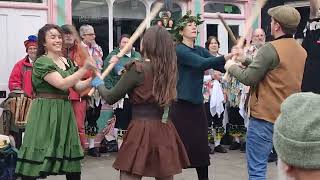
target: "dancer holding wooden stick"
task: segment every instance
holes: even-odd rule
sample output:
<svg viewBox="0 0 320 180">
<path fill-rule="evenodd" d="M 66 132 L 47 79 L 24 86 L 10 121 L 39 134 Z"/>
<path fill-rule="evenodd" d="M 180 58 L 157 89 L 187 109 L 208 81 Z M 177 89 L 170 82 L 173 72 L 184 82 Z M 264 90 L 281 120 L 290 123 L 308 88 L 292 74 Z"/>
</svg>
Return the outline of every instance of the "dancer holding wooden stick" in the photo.
<svg viewBox="0 0 320 180">
<path fill-rule="evenodd" d="M 288 6 L 278 6 L 273 8 L 269 9 L 268 13 L 271 17 L 271 34 L 274 36 L 275 40 L 262 46 L 258 51 L 252 62 L 244 69 L 239 67 L 234 60 L 226 62 L 225 69 L 229 71 L 230 75 L 236 77 L 240 82 L 253 88 L 250 100 L 250 112 L 251 114 L 247 133 L 246 144 L 246 154 L 248 166 L 249 180 L 266 179 L 267 164 L 268 156 L 271 152 L 272 146 L 273 124 L 280 113 L 280 105 L 285 98 L 294 93 L 302 91 L 300 90 L 306 57 L 306 52 L 293 37 L 301 18 L 299 13 L 295 8 Z M 242 50 L 238 50 L 238 60 L 244 59 Z"/>
<path fill-rule="evenodd" d="M 204 101 L 202 92 L 204 72 L 209 69 L 224 70 L 220 67 L 224 65 L 226 59 L 232 58 L 230 53 L 224 56 L 216 57 L 212 56 L 208 50 L 194 44 L 195 39 L 197 36 L 197 26 L 202 23 L 200 16 L 192 16 L 189 10 L 178 22 L 175 27 L 176 33 L 176 37 L 179 43 L 176 47 L 179 75 L 177 87 L 177 101 L 173 103 L 170 109 L 169 116 L 172 120 L 186 148 L 191 164 L 190 168 L 196 168 L 199 180 L 208 180 L 208 167 L 210 164 L 208 142 L 208 123 L 206 117 L 203 103 Z"/>
<path fill-rule="evenodd" d="M 92 81 L 92 86 L 97 88 L 99 92 L 108 104 L 112 104 L 124 97 L 128 92 L 130 101 L 132 104 L 132 118 L 115 162 L 113 166 L 120 171 L 120 180 L 140 180 L 143 176 L 154 177 L 158 180 L 173 180 L 173 175 L 181 173 L 182 169 L 189 166 L 189 162 L 187 154 L 183 144 L 175 128 L 170 120 L 162 120 L 165 106 L 169 106 L 176 97 L 177 63 L 174 47 L 174 43 L 169 32 L 165 28 L 158 26 L 153 26 L 147 30 L 143 38 L 142 45 L 142 51 L 143 59 L 140 61 L 134 61 L 126 65 L 126 71 L 116 85 L 110 90 L 105 88 L 103 80 L 96 78 Z M 116 63 L 120 60 L 114 56 L 111 60 L 111 63 Z"/>
<path fill-rule="evenodd" d="M 19 151 L 16 169 L 17 174 L 23 176 L 21 180 L 34 180 L 39 177 L 60 174 L 66 174 L 67 180 L 81 180 L 81 165 L 80 161 L 83 157 L 83 152 L 80 143 L 74 114 L 71 103 L 68 98 L 69 93 L 68 89 L 72 87 L 79 91 L 83 90 L 90 86 L 90 79 L 84 81 L 80 81 L 87 71 L 96 69 L 93 62 L 88 59 L 82 68 L 75 72 L 75 68 L 72 62 L 62 56 L 63 37 L 63 31 L 59 26 L 51 24 L 47 24 L 39 30 L 38 37 L 38 48 L 37 59 L 34 63 L 32 76 L 32 80 L 35 96 L 27 115 L 28 122 L 23 143 Z"/>
</svg>

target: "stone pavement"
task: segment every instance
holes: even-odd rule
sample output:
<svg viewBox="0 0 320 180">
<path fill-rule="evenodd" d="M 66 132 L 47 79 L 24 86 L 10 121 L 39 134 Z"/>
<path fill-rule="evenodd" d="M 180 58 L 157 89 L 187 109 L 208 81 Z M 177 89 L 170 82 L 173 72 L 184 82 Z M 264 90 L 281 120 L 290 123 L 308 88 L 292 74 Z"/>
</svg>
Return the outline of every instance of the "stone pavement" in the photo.
<svg viewBox="0 0 320 180">
<path fill-rule="evenodd" d="M 209 169 L 210 180 L 246 180 L 247 178 L 246 161 L 244 153 L 240 153 L 238 149 L 235 151 L 228 151 L 228 153 L 224 154 L 217 153 L 211 156 L 211 165 Z M 116 154 L 103 154 L 101 158 L 96 158 L 86 157 L 83 161 L 82 180 L 118 180 L 119 172 L 113 169 L 112 166 Z M 174 180 L 197 180 L 196 173 L 194 169 L 188 169 L 183 171 L 183 173 L 175 176 Z M 275 163 L 268 163 L 268 180 L 276 180 L 276 167 Z M 65 176 L 50 176 L 47 180 L 65 180 Z M 153 178 L 143 178 L 143 180 L 150 180 Z"/>
</svg>

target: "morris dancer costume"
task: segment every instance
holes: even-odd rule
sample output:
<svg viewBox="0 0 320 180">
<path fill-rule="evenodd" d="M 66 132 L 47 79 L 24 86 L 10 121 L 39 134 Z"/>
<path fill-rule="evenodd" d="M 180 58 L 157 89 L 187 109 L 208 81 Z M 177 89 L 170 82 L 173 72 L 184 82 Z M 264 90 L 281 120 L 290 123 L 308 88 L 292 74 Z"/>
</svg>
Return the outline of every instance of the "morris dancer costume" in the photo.
<svg viewBox="0 0 320 180">
<path fill-rule="evenodd" d="M 208 167 L 210 164 L 208 145 L 208 121 L 207 121 L 203 103 L 204 101 L 202 90 L 203 86 L 203 82 L 204 72 L 209 69 L 216 69 L 223 66 L 225 62 L 224 56 L 218 57 L 212 56 L 207 49 L 197 46 L 190 47 L 183 43 L 184 37 L 180 34 L 187 27 L 188 23 L 193 27 L 192 31 L 196 31 L 196 25 L 201 25 L 200 15 L 196 16 L 192 16 L 190 11 L 179 20 L 176 26 L 177 39 L 179 43 L 176 47 L 179 77 L 177 87 L 177 101 L 173 103 L 170 108 L 169 117 L 173 122 L 186 148 L 191 164 L 190 168 L 197 168 L 198 176 L 200 180 L 208 179 Z M 196 36 L 194 38 L 189 40 L 193 42 Z M 189 33 L 192 30 L 187 29 Z"/>
<path fill-rule="evenodd" d="M 126 71 L 116 85 L 110 90 L 106 89 L 102 80 L 96 78 L 92 81 L 93 86 L 97 87 L 103 98 L 109 104 L 113 104 L 129 93 L 129 99 L 132 104 L 132 117 L 127 132 L 124 137 L 122 145 L 118 153 L 117 158 L 113 165 L 113 167 L 121 171 L 121 177 L 125 173 L 130 174 L 130 177 L 135 176 L 135 178 L 143 176 L 156 177 L 160 179 L 172 179 L 172 176 L 182 172 L 182 168 L 188 167 L 189 161 L 183 144 L 174 126 L 170 120 L 162 119 L 164 112 L 164 107 L 159 104 L 153 92 L 155 75 L 156 67 L 151 63 L 153 59 L 148 60 L 135 61 L 126 65 Z M 155 37 L 163 40 L 156 44 L 153 49 L 144 51 L 146 55 L 151 52 L 150 56 L 158 57 L 158 51 L 164 51 L 161 54 L 172 51 L 172 53 L 163 56 L 175 58 L 173 41 L 171 40 L 171 36 L 163 27 L 153 26 L 147 30 L 142 41 L 149 41 L 142 44 L 147 50 L 154 41 Z M 166 63 L 175 63 L 175 59 L 166 59 Z M 168 50 L 162 49 L 167 40 Z M 160 64 L 161 58 L 156 60 Z M 166 75 L 171 74 L 167 72 Z M 206 144 L 205 148 L 208 149 Z"/>
<path fill-rule="evenodd" d="M 87 141 L 85 134 L 85 121 L 86 117 L 87 101 L 89 97 L 87 95 L 87 91 L 80 93 L 77 92 L 71 88 L 69 90 L 70 94 L 69 95 L 69 99 L 71 100 L 77 124 L 80 140 L 82 148 L 85 149 L 85 145 Z M 64 53 L 65 57 L 69 58 L 73 62 L 75 66 L 81 67 L 83 66 L 87 56 L 88 56 L 81 48 L 78 42 L 74 41 L 73 46 L 64 48 Z M 66 35 L 73 36 L 73 40 L 77 35 L 72 34 L 74 33 L 71 28 L 73 28 L 72 25 L 63 25 L 61 27 L 65 34 Z M 87 71 L 89 72 L 83 78 L 83 80 L 90 78 L 92 76 L 92 72 Z"/>
<path fill-rule="evenodd" d="M 112 105 L 116 119 L 115 128 L 117 128 L 117 136 L 118 142 L 120 147 L 121 142 L 130 122 L 131 119 L 132 109 L 131 105 L 129 101 L 128 96 L 125 96 L 125 98 L 119 100 L 119 101 Z M 121 78 L 122 72 L 120 72 L 124 70 L 124 65 L 134 60 L 140 59 L 141 55 L 136 51 L 132 49 L 128 53 L 121 57 L 118 63 L 113 69 L 108 76 L 104 80 L 106 89 L 110 89 L 113 88 Z M 107 57 L 104 61 L 104 64 L 103 69 L 106 69 L 108 67 L 110 58 L 115 55 L 116 55 L 121 51 L 120 47 L 118 47 L 113 50 Z M 128 35 L 122 35 L 120 39 L 119 46 L 121 46 L 121 42 L 125 37 L 126 39 L 130 38 Z"/>
<path fill-rule="evenodd" d="M 48 24 L 39 30 L 39 41 L 42 40 L 39 44 L 38 56 L 41 56 L 34 62 L 32 77 L 32 83 L 35 94 L 35 98 L 32 102 L 29 112 L 27 116 L 28 120 L 23 143 L 19 151 L 18 158 L 18 162 L 16 168 L 16 173 L 23 176 L 22 179 L 32 179 L 49 175 L 66 174 L 67 179 L 80 180 L 81 165 L 80 161 L 83 157 L 83 152 L 80 143 L 74 114 L 71 103 L 68 98 L 69 93 L 68 90 L 61 90 L 44 80 L 49 73 L 59 73 L 63 79 L 70 75 L 75 80 L 71 82 L 78 82 L 85 71 L 85 69 L 74 75 L 75 68 L 70 60 L 65 61 L 64 57 L 58 57 L 54 60 L 48 56 L 50 52 L 50 56 L 60 55 L 57 51 L 57 47 L 52 45 L 59 40 L 47 38 L 53 36 L 58 37 L 62 36 L 62 31 L 59 26 Z M 66 69 L 64 70 L 55 63 L 57 61 L 63 63 Z M 49 45 L 46 51 L 44 45 L 45 43 Z M 62 40 L 59 39 L 62 48 Z M 66 79 L 62 80 L 67 83 Z M 57 74 L 51 74 L 52 76 Z"/>
<path fill-rule="evenodd" d="M 101 102 L 101 98 L 98 92 L 96 90 L 95 92 L 89 100 L 88 98 L 87 105 L 88 105 L 86 113 L 85 132 L 88 138 L 89 147 L 88 154 L 89 155 L 95 157 L 100 157 L 100 153 L 99 153 L 98 149 L 95 148 L 95 138 L 98 133 L 97 120 L 99 119 L 101 111 L 102 104 Z M 102 59 L 103 55 L 103 52 L 101 48 L 95 41 L 95 33 L 94 28 L 90 25 L 82 25 L 79 30 L 80 31 L 80 35 L 82 39 L 81 46 L 86 50 L 90 57 L 92 57 L 95 62 L 98 71 L 102 70 L 103 63 Z"/>
<path fill-rule="evenodd" d="M 215 73 L 220 73 L 221 77 L 221 72 L 212 70 L 214 69 L 210 69 L 205 72 L 204 79 L 203 92 L 205 109 L 206 115 L 208 122 L 208 138 L 209 142 L 210 154 L 212 154 L 215 152 L 223 153 L 227 153 L 227 151 L 224 147 L 220 145 L 220 141 L 225 133 L 225 130 L 223 125 L 224 113 L 224 106 L 225 100 L 223 91 L 222 87 L 220 83 L 221 78 L 215 80 Z M 211 54 L 216 57 L 219 56 L 223 56 L 219 53 L 220 43 L 216 37 L 210 36 L 205 44 L 206 49 L 208 49 Z"/>
</svg>

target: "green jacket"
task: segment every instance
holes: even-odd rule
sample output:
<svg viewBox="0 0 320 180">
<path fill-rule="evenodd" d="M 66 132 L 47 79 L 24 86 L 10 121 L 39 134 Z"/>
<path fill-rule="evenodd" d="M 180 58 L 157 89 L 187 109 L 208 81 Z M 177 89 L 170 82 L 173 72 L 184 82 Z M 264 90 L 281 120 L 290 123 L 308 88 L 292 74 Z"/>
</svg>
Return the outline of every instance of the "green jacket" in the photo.
<svg viewBox="0 0 320 180">
<path fill-rule="evenodd" d="M 104 79 L 106 89 L 110 89 L 115 86 L 115 84 L 119 81 L 121 76 L 116 73 L 114 69 L 113 69 L 108 76 Z M 131 57 L 129 57 L 126 55 L 125 55 L 121 58 L 120 59 L 119 63 L 122 67 L 123 66 L 129 62 L 135 60 L 139 60 L 141 57 L 140 53 L 133 50 L 131 52 Z M 113 55 L 117 55 L 120 51 L 120 49 L 118 48 L 116 48 L 110 53 L 109 54 L 104 61 L 103 70 L 104 70 L 108 67 L 109 63 L 109 61 Z"/>
</svg>

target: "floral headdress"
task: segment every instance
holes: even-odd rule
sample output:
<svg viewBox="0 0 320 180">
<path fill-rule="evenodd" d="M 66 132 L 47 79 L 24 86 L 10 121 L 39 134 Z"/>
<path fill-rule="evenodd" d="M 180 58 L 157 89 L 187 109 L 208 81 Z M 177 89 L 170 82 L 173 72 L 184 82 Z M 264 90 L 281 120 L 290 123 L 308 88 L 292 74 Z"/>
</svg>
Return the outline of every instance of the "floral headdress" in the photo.
<svg viewBox="0 0 320 180">
<path fill-rule="evenodd" d="M 202 24 L 204 22 L 201 19 L 200 14 L 195 15 L 197 16 L 192 16 L 191 14 L 191 10 L 187 11 L 186 15 L 185 15 L 179 19 L 179 20 L 176 24 L 174 29 L 175 35 L 177 41 L 181 42 L 183 37 L 182 36 L 179 32 L 183 30 L 184 28 L 185 26 L 186 28 L 187 23 L 194 22 L 197 26 Z"/>
</svg>

